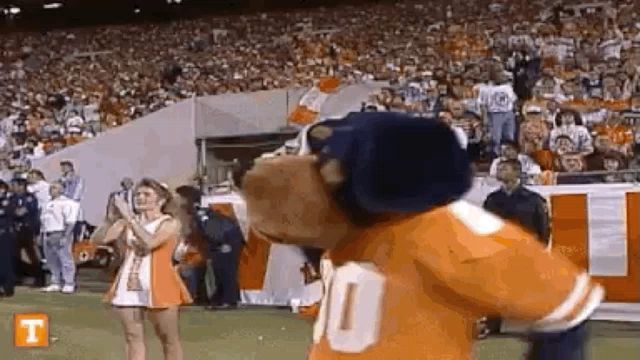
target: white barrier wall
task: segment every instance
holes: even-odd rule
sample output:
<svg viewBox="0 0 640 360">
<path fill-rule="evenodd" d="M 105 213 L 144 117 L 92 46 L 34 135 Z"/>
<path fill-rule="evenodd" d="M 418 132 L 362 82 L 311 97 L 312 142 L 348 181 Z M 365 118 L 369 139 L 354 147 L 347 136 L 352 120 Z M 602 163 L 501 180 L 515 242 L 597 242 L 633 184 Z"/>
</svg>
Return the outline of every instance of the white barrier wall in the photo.
<svg viewBox="0 0 640 360">
<path fill-rule="evenodd" d="M 94 138 L 64 149 L 45 158 L 34 161 L 33 167 L 42 170 L 47 180 L 54 180 L 60 177 L 59 161 L 68 160 L 73 162 L 79 175 L 84 179 L 86 188 L 82 203 L 85 220 L 93 224 L 99 224 L 103 221 L 108 195 L 113 191 L 119 189 L 119 183 L 124 176 L 131 176 L 135 181 L 144 176 L 155 178 L 168 183 L 178 184 L 193 176 L 196 170 L 197 150 L 195 144 L 195 131 L 192 118 L 192 100 L 187 100 L 174 105 L 109 131 Z"/>
</svg>

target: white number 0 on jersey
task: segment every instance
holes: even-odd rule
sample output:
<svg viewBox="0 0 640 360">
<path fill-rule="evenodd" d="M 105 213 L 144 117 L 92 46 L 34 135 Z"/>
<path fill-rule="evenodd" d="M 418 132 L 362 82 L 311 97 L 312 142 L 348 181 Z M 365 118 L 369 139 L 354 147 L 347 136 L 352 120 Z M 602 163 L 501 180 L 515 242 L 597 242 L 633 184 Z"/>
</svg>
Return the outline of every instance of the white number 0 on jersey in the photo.
<svg viewBox="0 0 640 360">
<path fill-rule="evenodd" d="M 321 269 L 325 292 L 321 304 L 320 310 L 314 328 L 313 338 L 317 344 L 324 334 L 331 349 L 335 351 L 347 353 L 359 353 L 377 342 L 380 325 L 382 299 L 384 294 L 385 278 L 377 270 L 373 264 L 350 262 L 334 270 L 330 260 L 323 260 Z"/>
</svg>

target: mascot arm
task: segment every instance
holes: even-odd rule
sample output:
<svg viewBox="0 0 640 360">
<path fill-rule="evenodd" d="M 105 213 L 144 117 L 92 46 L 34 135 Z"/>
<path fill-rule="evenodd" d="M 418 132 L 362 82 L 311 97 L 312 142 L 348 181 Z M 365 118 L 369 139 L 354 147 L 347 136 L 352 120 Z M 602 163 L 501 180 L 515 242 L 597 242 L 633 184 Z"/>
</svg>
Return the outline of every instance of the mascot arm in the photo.
<svg viewBox="0 0 640 360">
<path fill-rule="evenodd" d="M 494 316 L 521 322 L 531 332 L 563 332 L 578 326 L 588 319 L 605 297 L 601 286 L 593 282 L 589 275 L 560 254 L 546 251 L 534 236 L 515 226 L 506 223 L 481 209 L 473 209 L 469 222 L 461 221 L 455 213 L 440 221 L 452 221 L 438 237 L 439 241 L 416 241 L 415 259 L 424 275 L 441 282 L 443 291 L 455 294 L 481 316 Z"/>
</svg>

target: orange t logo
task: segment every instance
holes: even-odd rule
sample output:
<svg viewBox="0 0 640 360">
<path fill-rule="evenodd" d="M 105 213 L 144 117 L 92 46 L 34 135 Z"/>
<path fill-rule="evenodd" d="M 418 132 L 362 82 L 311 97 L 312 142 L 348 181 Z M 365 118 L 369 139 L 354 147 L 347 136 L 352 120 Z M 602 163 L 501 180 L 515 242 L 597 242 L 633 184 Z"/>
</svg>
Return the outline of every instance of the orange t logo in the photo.
<svg viewBox="0 0 640 360">
<path fill-rule="evenodd" d="M 49 344 L 49 319 L 47 314 L 39 313 L 26 313 L 22 314 L 14 314 L 14 345 L 17 347 L 47 347 Z"/>
</svg>

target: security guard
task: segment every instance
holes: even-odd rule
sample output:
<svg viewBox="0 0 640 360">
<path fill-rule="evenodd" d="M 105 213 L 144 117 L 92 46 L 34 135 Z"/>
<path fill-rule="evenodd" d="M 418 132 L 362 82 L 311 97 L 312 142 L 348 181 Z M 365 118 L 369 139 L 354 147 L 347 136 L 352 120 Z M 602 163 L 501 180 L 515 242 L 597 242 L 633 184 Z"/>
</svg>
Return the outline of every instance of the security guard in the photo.
<svg viewBox="0 0 640 360">
<path fill-rule="evenodd" d="M 239 288 L 237 278 L 240 255 L 243 243 L 243 234 L 236 220 L 226 216 L 217 211 L 206 208 L 198 208 L 196 212 L 197 222 L 200 229 L 207 242 L 209 251 L 209 257 L 211 261 L 215 278 L 216 292 L 211 300 L 212 306 L 208 308 L 211 310 L 224 310 L 236 308 L 239 300 Z"/>
<path fill-rule="evenodd" d="M 497 169 L 497 177 L 502 183 L 501 189 L 490 193 L 485 200 L 483 207 L 487 210 L 505 219 L 521 225 L 525 229 L 536 235 L 539 241 L 548 246 L 550 233 L 548 209 L 545 199 L 538 194 L 524 187 L 521 182 L 522 174 L 521 163 L 516 159 L 500 160 Z M 492 333 L 499 333 L 502 322 L 500 318 L 483 319 L 480 323 L 482 336 Z"/>
<path fill-rule="evenodd" d="M 524 187 L 521 183 L 522 171 L 520 162 L 517 160 L 503 160 L 498 164 L 497 177 L 503 185 L 500 189 L 488 195 L 483 205 L 485 209 L 507 220 L 513 221 L 537 236 L 539 241 L 548 246 L 549 240 L 550 232 L 548 211 L 546 201 L 542 196 Z"/>
<path fill-rule="evenodd" d="M 0 179 L 0 296 L 9 297 L 14 296 L 15 278 L 15 272 L 14 255 L 16 251 L 16 239 L 14 229 L 14 219 L 15 209 L 9 195 L 9 185 Z"/>
<path fill-rule="evenodd" d="M 39 234 L 40 228 L 40 224 L 38 202 L 35 196 L 27 191 L 27 183 L 26 179 L 20 178 L 15 178 L 11 181 L 13 194 L 11 198 L 12 205 L 15 209 L 15 224 L 14 222 L 17 243 L 16 256 L 17 258 L 16 263 L 20 269 L 20 274 L 28 273 L 35 278 L 34 286 L 41 287 L 45 285 L 45 275 L 39 257 L 36 252 L 35 236 Z M 27 267 L 23 265 L 20 257 L 23 249 L 27 256 L 29 263 Z"/>
</svg>

